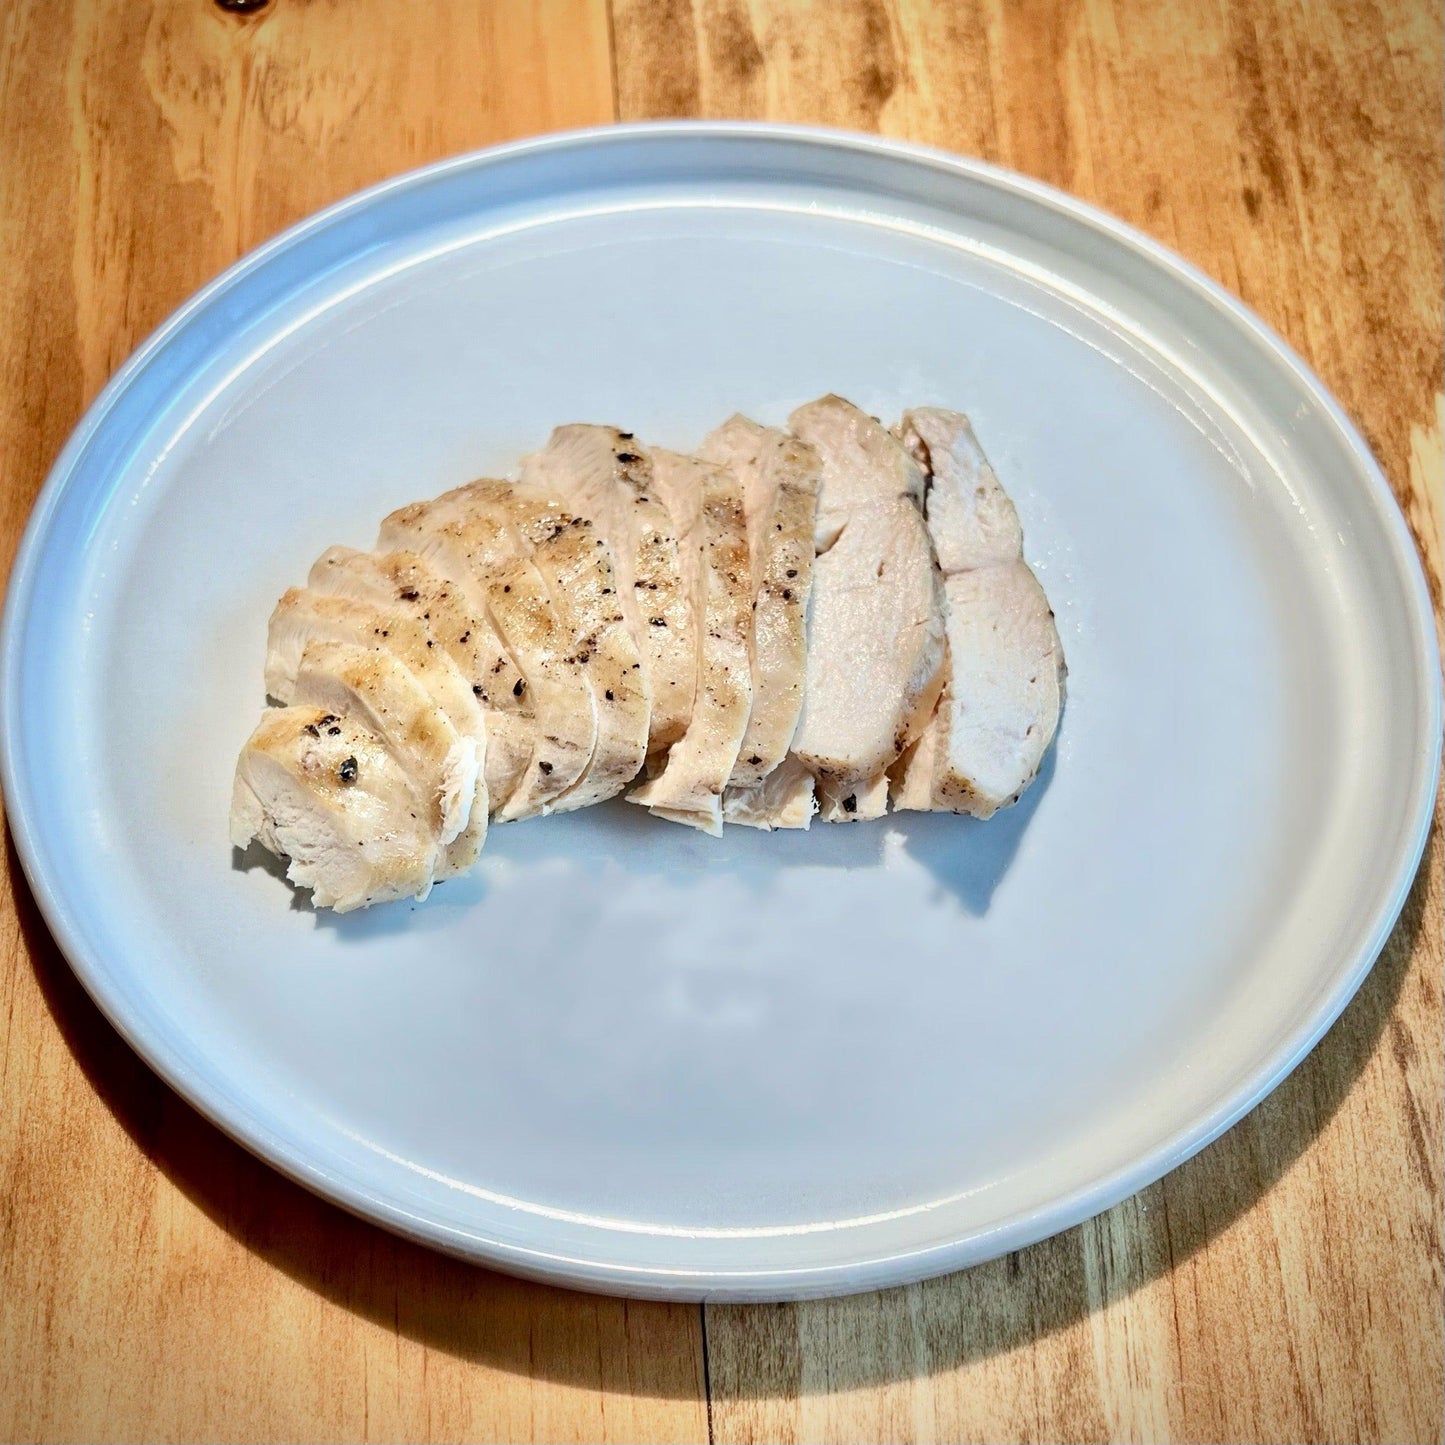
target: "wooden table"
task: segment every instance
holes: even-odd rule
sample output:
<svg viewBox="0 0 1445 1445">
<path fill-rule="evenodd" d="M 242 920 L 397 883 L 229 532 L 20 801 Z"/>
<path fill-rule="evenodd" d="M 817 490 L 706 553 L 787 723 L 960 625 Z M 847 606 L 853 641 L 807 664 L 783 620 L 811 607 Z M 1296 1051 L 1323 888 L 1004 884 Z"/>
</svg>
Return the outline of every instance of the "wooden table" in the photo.
<svg viewBox="0 0 1445 1445">
<path fill-rule="evenodd" d="M 7 1438 L 1075 1439 L 1439 1440 L 1442 1430 L 1442 869 L 1438 817 L 1430 854 L 1393 938 L 1358 998 L 1298 1073 L 1230 1134 L 1161 1183 L 1070 1233 L 968 1273 L 880 1295 L 795 1307 L 671 1307 L 592 1298 L 508 1280 L 427 1253 L 319 1203 L 233 1146 L 155 1080 L 103 1023 L 49 940 L 7 847 L 8 891 L 0 902 L 0 1432 Z M 1002 162 L 1095 201 L 1179 250 L 1258 310 L 1312 362 L 1375 446 L 1426 556 L 1438 605 L 1441 579 L 1442 42 L 1439 6 L 1407 0 L 1153 0 L 274 0 L 243 12 L 242 0 L 5 0 L 0 6 L 0 544 L 7 567 L 42 476 L 86 404 L 139 340 L 198 285 L 281 226 L 353 189 L 433 158 L 546 129 L 661 116 L 759 116 L 878 130 Z"/>
</svg>

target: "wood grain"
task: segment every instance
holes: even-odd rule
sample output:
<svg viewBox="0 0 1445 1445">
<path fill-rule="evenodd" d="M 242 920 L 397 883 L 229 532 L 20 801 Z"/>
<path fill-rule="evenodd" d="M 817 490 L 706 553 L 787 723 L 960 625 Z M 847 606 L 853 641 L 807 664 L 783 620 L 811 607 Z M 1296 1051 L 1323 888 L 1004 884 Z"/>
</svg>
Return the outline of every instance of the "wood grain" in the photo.
<svg viewBox="0 0 1445 1445">
<path fill-rule="evenodd" d="M 719 1440 L 1081 1439 L 1438 1440 L 1442 1431 L 1441 1085 L 1441 850 L 1438 818 L 1430 853 L 1400 926 L 1364 990 L 1324 1043 L 1276 1095 L 1215 1146 L 1166 1180 L 1072 1233 L 966 1274 L 889 1294 L 782 1309 L 709 1308 L 707 1327 L 714 1435 Z M 1256 308 L 1313 364 L 1361 426 L 1382 461 L 1425 555 L 1438 607 L 1441 575 L 1441 40 L 1438 8 L 1422 4 L 1160 4 L 1145 0 L 969 0 L 935 4 L 877 0 L 617 0 L 614 13 L 621 118 L 702 115 L 822 122 L 927 142 L 1017 168 L 1104 206 L 1176 248 Z"/>
<path fill-rule="evenodd" d="M 1438 821 L 1427 862 L 1385 956 L 1329 1037 L 1273 1097 L 1219 1143 L 1159 1184 L 1076 1231 L 966 1274 L 882 1295 L 799 1307 L 675 1309 L 593 1299 L 502 1279 L 404 1244 L 309 1197 L 227 1142 L 140 1066 L 87 1001 L 48 938 L 8 847 L 0 951 L 0 1438 L 553 1439 L 1440 1439 L 1442 1434 L 1442 865 Z M 1098 202 L 1174 246 L 1259 310 L 1313 363 L 1368 435 L 1416 531 L 1439 604 L 1442 569 L 1442 50 L 1438 8 L 1432 4 L 1055 0 L 614 0 L 282 0 L 242 16 L 202 0 L 12 0 L 0 8 L 0 564 L 7 568 L 40 480 L 84 406 L 133 346 L 197 285 L 274 230 L 353 188 L 438 156 L 538 130 L 660 115 L 754 116 L 845 125 L 921 140 L 1011 165 Z"/>
</svg>

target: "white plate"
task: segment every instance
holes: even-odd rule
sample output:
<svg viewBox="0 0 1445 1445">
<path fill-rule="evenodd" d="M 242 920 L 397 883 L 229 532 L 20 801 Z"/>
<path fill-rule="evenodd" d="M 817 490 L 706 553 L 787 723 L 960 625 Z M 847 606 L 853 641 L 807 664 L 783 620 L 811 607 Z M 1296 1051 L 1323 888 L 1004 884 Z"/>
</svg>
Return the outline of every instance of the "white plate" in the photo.
<svg viewBox="0 0 1445 1445">
<path fill-rule="evenodd" d="M 396 1230 L 477 1260 L 595 1288 L 671 1297 L 778 1298 L 888 1285 L 975 1262 L 1069 1226 L 1168 1171 L 1247 1110 L 1307 1052 L 1362 980 L 1397 914 L 1425 839 L 1439 754 L 1438 664 L 1427 593 L 1405 526 L 1362 442 L 1302 364 L 1242 308 L 1161 248 L 1071 199 L 981 165 L 877 140 L 772 127 L 665 125 L 547 138 L 435 166 L 346 201 L 259 250 L 188 304 L 113 380 L 61 457 L 37 508 L 12 583 L 4 637 L 4 784 L 19 850 L 46 917 L 87 989 L 145 1060 L 220 1126 L 298 1181 Z M 1021 805 L 985 825 L 939 816 L 714 841 L 620 805 L 495 830 L 478 871 L 427 901 L 340 918 L 307 910 L 273 872 L 236 866 L 225 833 L 232 760 L 262 705 L 263 630 L 272 601 L 328 543 L 368 544 L 388 508 L 513 464 L 562 420 L 614 420 L 657 442 L 686 447 L 735 407 L 772 422 L 829 388 L 886 417 L 925 401 L 966 408 L 1023 516 L 1027 554 L 1054 600 L 1071 668 L 1056 757 Z"/>
</svg>

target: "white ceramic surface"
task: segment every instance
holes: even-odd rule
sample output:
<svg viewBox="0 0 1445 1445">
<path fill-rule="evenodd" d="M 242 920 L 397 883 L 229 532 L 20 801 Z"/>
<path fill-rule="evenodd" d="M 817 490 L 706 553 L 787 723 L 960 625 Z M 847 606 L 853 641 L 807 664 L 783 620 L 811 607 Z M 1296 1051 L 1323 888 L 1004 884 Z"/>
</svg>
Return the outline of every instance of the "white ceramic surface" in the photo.
<svg viewBox="0 0 1445 1445">
<path fill-rule="evenodd" d="M 481 1261 L 596 1288 L 672 1297 L 779 1298 L 885 1285 L 968 1264 L 1069 1226 L 1170 1169 L 1254 1104 L 1313 1044 L 1365 975 L 1403 900 L 1425 837 L 1439 754 L 1438 664 L 1427 596 L 1407 532 L 1365 447 L 1315 380 L 1255 319 L 1173 256 L 1078 202 L 984 166 L 876 140 L 767 127 L 663 125 L 548 138 L 435 166 L 343 203 L 261 249 L 191 302 L 120 372 L 57 463 L 17 563 L 4 629 L 4 788 L 19 849 L 46 916 L 87 989 L 148 1062 L 223 1128 L 301 1182 L 404 1233 Z M 494 830 L 477 873 L 413 904 L 338 918 L 306 908 L 274 872 L 233 859 L 225 821 L 233 757 L 261 707 L 263 637 L 270 604 L 328 543 L 370 544 L 386 510 L 485 473 L 505 473 L 562 420 L 615 421 L 656 442 L 686 447 L 734 408 L 776 423 L 797 403 L 832 388 L 891 420 L 909 403 L 966 408 L 1022 514 L 1028 556 L 1054 601 L 1071 669 L 1057 752 L 1021 805 L 988 823 L 912 815 L 770 837 L 739 829 L 717 842 L 619 805 Z"/>
</svg>

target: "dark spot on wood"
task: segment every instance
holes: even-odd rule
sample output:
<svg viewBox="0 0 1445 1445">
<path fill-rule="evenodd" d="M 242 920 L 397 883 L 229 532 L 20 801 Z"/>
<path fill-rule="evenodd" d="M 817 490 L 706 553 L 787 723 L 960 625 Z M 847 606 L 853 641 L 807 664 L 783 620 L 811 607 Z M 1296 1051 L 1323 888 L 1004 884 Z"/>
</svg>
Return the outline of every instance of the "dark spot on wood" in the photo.
<svg viewBox="0 0 1445 1445">
<path fill-rule="evenodd" d="M 1245 186 L 1241 193 L 1242 200 L 1251 219 L 1257 219 L 1260 213 L 1262 200 L 1259 190 L 1253 187 Z"/>
<path fill-rule="evenodd" d="M 753 33 L 745 7 L 735 1 L 717 14 L 710 28 L 709 47 L 714 65 L 736 85 L 744 86 L 764 67 L 764 56 Z"/>
<path fill-rule="evenodd" d="M 1242 129 L 1254 152 L 1254 159 L 1270 194 L 1279 203 L 1287 199 L 1287 176 L 1284 162 L 1276 136 L 1276 128 L 1269 101 L 1269 88 L 1260 51 L 1259 37 L 1253 18 L 1240 17 L 1234 27 L 1234 60 L 1244 103 Z"/>
</svg>

